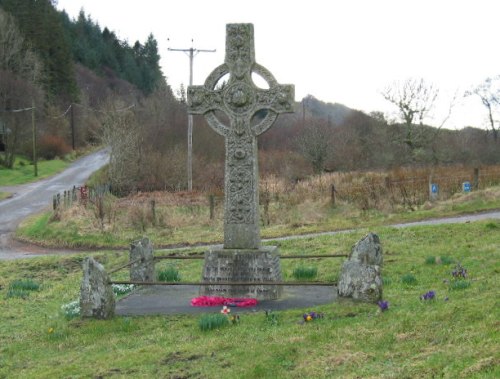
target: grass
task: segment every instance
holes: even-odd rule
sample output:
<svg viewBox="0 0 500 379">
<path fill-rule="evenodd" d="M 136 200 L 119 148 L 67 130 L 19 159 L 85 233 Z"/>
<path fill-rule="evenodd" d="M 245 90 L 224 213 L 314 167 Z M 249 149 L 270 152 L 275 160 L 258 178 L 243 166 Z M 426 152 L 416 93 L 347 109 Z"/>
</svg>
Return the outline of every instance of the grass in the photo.
<svg viewBox="0 0 500 379">
<path fill-rule="evenodd" d="M 0 200 L 2 200 L 10 197 L 11 195 L 11 193 L 5 192 L 1 192 L 0 190 Z"/>
<path fill-rule="evenodd" d="M 293 277 L 298 280 L 309 279 L 313 279 L 317 277 L 318 270 L 317 267 L 313 267 L 299 266 L 293 270 Z"/>
<path fill-rule="evenodd" d="M 48 177 L 62 171 L 69 165 L 69 161 L 58 159 L 47 161 L 38 161 L 38 176 L 34 177 L 34 166 L 26 159 L 18 157 L 14 165 L 14 169 L 7 169 L 3 167 L 0 167 L 0 186 L 10 186 L 28 183 Z"/>
<path fill-rule="evenodd" d="M 176 268 L 171 266 L 168 266 L 167 268 L 160 270 L 158 270 L 157 275 L 157 277 L 158 281 L 169 282 L 177 282 L 181 280 L 180 274 Z"/>
<path fill-rule="evenodd" d="M 222 314 L 207 314 L 201 316 L 199 320 L 199 326 L 201 331 L 208 331 L 221 328 L 230 324 L 227 316 Z"/>
<path fill-rule="evenodd" d="M 30 218 L 24 221 L 16 232 L 19 239 L 47 246 L 70 247 L 83 247 L 126 248 L 130 241 L 140 238 L 145 234 L 158 246 L 195 245 L 201 243 L 220 243 L 223 239 L 222 205 L 216 209 L 216 219 L 210 220 L 207 196 L 195 193 L 191 194 L 154 193 L 144 194 L 129 198 L 112 200 L 105 208 L 104 227 L 96 217 L 96 213 L 92 203 L 86 206 L 78 205 L 63 211 L 56 218 L 50 212 Z M 449 200 L 425 205 L 412 212 L 402 209 L 385 212 L 376 210 L 364 211 L 357 209 L 353 204 L 343 203 L 331 208 L 324 199 L 306 200 L 300 204 L 289 204 L 284 200 L 271 203 L 269 213 L 271 224 L 261 226 L 262 237 L 267 238 L 373 226 L 416 221 L 432 218 L 464 214 L 500 208 L 500 187 L 494 187 L 469 194 L 458 195 Z M 156 208 L 154 217 L 150 208 L 151 198 L 156 200 Z"/>
<path fill-rule="evenodd" d="M 202 332 L 199 325 L 200 315 L 117 317 L 107 321 L 75 318 L 68 321 L 60 307 L 78 298 L 83 255 L 44 257 L 1 262 L 0 271 L 0 378 L 108 377 L 277 378 L 495 378 L 500 376 L 498 283 L 500 247 L 498 236 L 499 220 L 463 224 L 422 226 L 400 229 L 382 226 L 370 229 L 379 235 L 385 252 L 383 270 L 384 282 L 384 299 L 390 303 L 388 311 L 380 312 L 377 305 L 341 301 L 308 309 L 295 309 L 277 312 L 272 319 L 263 312 L 240 313 L 240 324 Z M 282 254 L 302 255 L 345 252 L 369 230 L 334 235 L 275 242 Z M 459 290 L 449 288 L 452 279 L 450 266 L 424 263 L 428 256 L 447 256 L 466 267 L 472 284 Z M 26 299 L 4 297 L 8 284 L 19 278 L 31 278 L 45 289 L 34 292 Z M 318 280 L 331 280 L 338 275 L 343 259 L 310 258 L 319 267 Z M 109 270 L 128 261 L 127 252 L 109 251 L 91 254 Z M 184 281 L 199 280 L 202 262 L 197 260 L 180 260 L 177 267 Z M 322 320 L 302 323 L 303 314 L 312 311 L 324 313 Z M 281 261 L 285 277 L 290 277 L 297 263 L 289 259 Z M 414 286 L 406 287 L 399 279 L 408 273 L 419 279 Z M 419 296 L 431 290 L 437 294 L 433 301 L 422 301 Z M 128 277 L 125 270 L 112 275 L 118 280 Z M 219 314 L 218 310 L 207 310 L 207 314 Z"/>
</svg>

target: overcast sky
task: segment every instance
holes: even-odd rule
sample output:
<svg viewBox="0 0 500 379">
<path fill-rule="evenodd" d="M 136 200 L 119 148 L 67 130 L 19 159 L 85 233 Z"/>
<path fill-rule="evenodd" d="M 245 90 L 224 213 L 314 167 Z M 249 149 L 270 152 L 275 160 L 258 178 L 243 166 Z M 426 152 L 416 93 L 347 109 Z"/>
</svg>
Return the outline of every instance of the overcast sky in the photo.
<svg viewBox="0 0 500 379">
<path fill-rule="evenodd" d="M 461 98 L 464 91 L 492 76 L 500 74 L 500 50 L 498 46 L 500 5 L 499 0 L 274 0 L 253 0 L 249 1 L 225 0 L 58 0 L 58 9 L 64 9 L 74 19 L 81 9 L 102 27 L 115 31 L 118 37 L 132 44 L 137 40 L 143 43 L 151 32 L 158 42 L 163 71 L 173 89 L 189 82 L 189 58 L 184 53 L 167 51 L 168 47 L 179 48 L 217 49 L 216 53 L 200 53 L 194 60 L 194 84 L 202 84 L 207 75 L 224 60 L 225 23 L 249 22 L 254 24 L 257 62 L 269 69 L 281 84 L 295 84 L 297 102 L 309 93 L 322 101 L 335 102 L 367 112 L 382 111 L 390 117 L 395 117 L 395 109 L 381 97 L 380 91 L 395 81 L 401 81 L 409 77 L 422 78 L 440 89 L 440 98 L 432 117 L 426 121 L 432 125 L 439 125 L 445 116 L 454 93 L 459 90 L 459 100 L 453 111 L 453 116 L 444 126 L 456 130 L 468 125 L 486 127 L 486 116 L 478 98 Z"/>
</svg>

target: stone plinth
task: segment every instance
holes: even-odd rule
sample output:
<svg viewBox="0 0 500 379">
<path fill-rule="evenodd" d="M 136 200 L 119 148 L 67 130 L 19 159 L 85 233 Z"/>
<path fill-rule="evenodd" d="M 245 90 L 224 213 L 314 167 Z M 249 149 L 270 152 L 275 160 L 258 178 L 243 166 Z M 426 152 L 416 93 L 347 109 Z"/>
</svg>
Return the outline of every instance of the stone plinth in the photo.
<svg viewBox="0 0 500 379">
<path fill-rule="evenodd" d="M 259 249 L 226 249 L 219 247 L 205 252 L 205 259 L 202 282 L 278 282 L 282 281 L 280 261 L 278 248 L 274 246 L 266 246 Z M 269 300 L 278 299 L 281 295 L 283 286 L 265 285 L 207 285 L 200 288 L 200 294 L 208 296 L 239 297 L 249 297 L 256 298 L 260 300 Z"/>
</svg>

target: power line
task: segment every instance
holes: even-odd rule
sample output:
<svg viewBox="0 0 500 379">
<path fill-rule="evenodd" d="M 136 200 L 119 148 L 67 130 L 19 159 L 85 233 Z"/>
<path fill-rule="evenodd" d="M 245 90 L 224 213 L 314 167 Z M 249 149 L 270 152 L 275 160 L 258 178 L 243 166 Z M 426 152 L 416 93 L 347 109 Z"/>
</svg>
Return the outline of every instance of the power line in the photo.
<svg viewBox="0 0 500 379">
<path fill-rule="evenodd" d="M 188 114 L 188 160 L 187 165 L 188 187 L 188 191 L 192 191 L 192 146 L 193 124 L 193 116 L 190 114 Z M 189 87 L 193 85 L 193 62 L 194 58 L 198 53 L 203 52 L 216 52 L 216 49 L 209 50 L 205 49 L 197 49 L 192 47 L 187 49 L 169 48 L 168 47 L 168 51 L 178 51 L 186 53 L 189 57 L 190 61 L 189 60 L 190 67 Z M 193 39 L 190 41 L 193 42 Z"/>
<path fill-rule="evenodd" d="M 0 110 L 0 112 L 5 113 L 18 113 L 26 111 L 30 111 L 36 109 L 33 107 L 29 107 L 31 108 L 14 109 L 16 110 L 6 109 Z"/>
<path fill-rule="evenodd" d="M 53 116 L 50 118 L 55 119 L 63 118 L 70 110 L 71 108 L 72 110 L 72 105 L 74 104 L 70 104 L 66 111 L 62 114 L 58 116 Z"/>
</svg>

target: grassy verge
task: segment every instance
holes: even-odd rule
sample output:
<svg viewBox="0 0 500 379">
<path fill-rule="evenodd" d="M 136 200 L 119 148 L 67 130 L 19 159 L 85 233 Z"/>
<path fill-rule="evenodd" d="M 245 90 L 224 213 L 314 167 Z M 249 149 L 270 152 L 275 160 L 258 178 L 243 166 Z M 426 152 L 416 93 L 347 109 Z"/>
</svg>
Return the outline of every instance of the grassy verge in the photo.
<svg viewBox="0 0 500 379">
<path fill-rule="evenodd" d="M 12 193 L 4 192 L 0 192 L 0 200 L 2 200 L 8 198 L 11 194 Z"/>
<path fill-rule="evenodd" d="M 95 151 L 101 148 L 100 146 L 88 146 L 84 148 L 81 148 L 66 155 L 63 159 L 45 160 L 38 160 L 38 176 L 34 177 L 34 168 L 28 159 L 21 157 L 17 157 L 13 169 L 7 169 L 3 167 L 0 167 L 0 186 L 10 186 L 28 183 L 42 179 L 56 174 L 64 170 L 71 162 L 80 157 Z"/>
<path fill-rule="evenodd" d="M 500 376 L 499 330 L 498 283 L 500 248 L 499 238 L 500 221 L 463 224 L 423 226 L 401 229 L 378 227 L 372 230 L 379 234 L 384 247 L 384 299 L 389 302 L 389 310 L 380 313 L 377 306 L 344 301 L 309 309 L 300 309 L 278 312 L 272 320 L 263 313 L 240 313 L 240 323 L 209 331 L 200 331 L 199 324 L 200 316 L 186 315 L 143 317 L 117 317 L 108 321 L 65 319 L 61 313 L 60 306 L 78 298 L 82 256 L 50 257 L 1 262 L 0 272 L 0 377 L 110 377 L 297 378 L 366 377 L 389 378 L 494 378 Z M 338 235 L 279 242 L 281 254 L 312 254 L 347 251 L 367 230 Z M 6 296 L 9 284 L 19 279 L 31 279 L 41 285 L 25 299 Z M 318 268 L 318 280 L 336 279 L 341 263 L 339 259 L 310 259 Z M 180 261 L 177 266 L 183 280 L 198 280 L 201 272 L 200 262 Z M 102 252 L 94 256 L 109 269 L 127 261 L 127 253 Z M 469 286 L 451 287 L 452 273 L 457 262 L 467 269 Z M 302 313 L 312 311 L 324 312 L 324 318 L 302 324 Z M 286 279 L 292 281 L 293 270 L 300 262 L 282 260 Z M 437 295 L 431 300 L 421 300 L 420 295 L 432 290 Z M 410 274 L 417 280 L 409 286 L 400 279 Z M 114 279 L 126 276 L 124 272 L 113 274 Z M 448 258 L 444 260 L 431 260 L 431 256 Z M 219 313 L 218 308 L 206 313 Z"/>
<path fill-rule="evenodd" d="M 17 237 L 22 240 L 47 246 L 68 247 L 126 247 L 132 241 L 146 234 L 157 246 L 190 245 L 201 243 L 220 243 L 223 239 L 222 207 L 218 208 L 214 219 L 210 220 L 209 207 L 198 198 L 195 204 L 186 203 L 179 204 L 179 199 L 170 194 L 171 198 L 158 202 L 153 216 L 151 212 L 149 197 L 125 199 L 105 199 L 103 222 L 97 218 L 96 208 L 91 204 L 77 206 L 54 214 L 51 212 L 35 216 L 24 221 L 17 231 Z M 271 238 L 292 235 L 384 225 L 472 213 L 500 208 L 500 186 L 468 194 L 462 194 L 445 201 L 428 204 L 414 211 L 396 210 L 390 213 L 375 210 L 363 211 L 355 208 L 352 204 L 342 203 L 333 207 L 321 200 L 292 205 L 278 202 L 272 203 L 268 213 L 270 224 L 261 226 L 262 238 Z M 261 216 L 265 212 L 261 208 Z"/>
<path fill-rule="evenodd" d="M 42 179 L 53 175 L 65 169 L 69 165 L 69 161 L 58 159 L 47 161 L 38 161 L 38 176 L 34 177 L 34 167 L 28 160 L 21 158 L 17 158 L 13 169 L 7 169 L 0 166 L 0 185 L 5 186 L 18 185 L 27 183 Z"/>
</svg>

